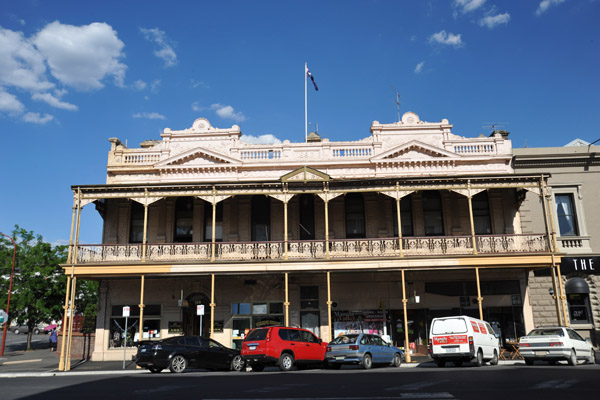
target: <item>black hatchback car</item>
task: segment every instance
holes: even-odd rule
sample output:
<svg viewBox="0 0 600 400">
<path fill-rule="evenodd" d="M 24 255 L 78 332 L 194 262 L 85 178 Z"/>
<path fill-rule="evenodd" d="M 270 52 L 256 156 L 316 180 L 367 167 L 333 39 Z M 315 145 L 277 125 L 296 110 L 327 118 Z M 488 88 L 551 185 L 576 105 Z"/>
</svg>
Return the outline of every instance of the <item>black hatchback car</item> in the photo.
<svg viewBox="0 0 600 400">
<path fill-rule="evenodd" d="M 242 371 L 245 365 L 238 351 L 226 347 L 214 340 L 197 336 L 177 336 L 158 341 L 140 343 L 136 357 L 136 364 L 155 373 L 161 372 L 164 368 L 169 368 L 171 372 L 181 373 L 189 368 L 216 369 Z"/>
</svg>

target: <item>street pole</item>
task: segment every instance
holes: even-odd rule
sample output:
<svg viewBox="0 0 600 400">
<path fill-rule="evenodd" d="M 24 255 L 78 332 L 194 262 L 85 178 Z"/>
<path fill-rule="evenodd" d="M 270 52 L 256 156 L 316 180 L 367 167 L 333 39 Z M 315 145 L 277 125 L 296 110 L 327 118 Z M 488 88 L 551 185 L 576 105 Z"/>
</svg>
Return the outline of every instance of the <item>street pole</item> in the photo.
<svg viewBox="0 0 600 400">
<path fill-rule="evenodd" d="M 12 241 L 14 249 L 13 254 L 12 268 L 11 271 L 9 288 L 6 308 L 7 320 L 4 325 L 3 332 L 3 336 L 2 343 L 0 351 L 0 356 L 4 356 L 5 344 L 7 334 L 7 330 L 9 323 L 9 319 L 10 303 L 12 288 L 13 279 L 15 263 L 16 253 L 16 243 L 12 237 L 0 232 L 0 235 L 7 237 Z"/>
</svg>

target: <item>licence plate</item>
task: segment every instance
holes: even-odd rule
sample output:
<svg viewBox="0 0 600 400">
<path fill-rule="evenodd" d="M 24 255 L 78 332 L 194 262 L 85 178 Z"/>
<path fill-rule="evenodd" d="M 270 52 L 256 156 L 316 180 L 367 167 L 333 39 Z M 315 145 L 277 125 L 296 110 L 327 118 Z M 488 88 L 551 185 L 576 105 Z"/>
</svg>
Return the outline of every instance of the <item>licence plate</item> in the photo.
<svg viewBox="0 0 600 400">
<path fill-rule="evenodd" d="M 546 356 L 546 351 L 536 351 L 535 354 L 537 356 Z"/>
<path fill-rule="evenodd" d="M 447 353 L 451 353 L 458 352 L 458 348 L 447 348 L 445 349 Z"/>
<path fill-rule="evenodd" d="M 342 356 L 337 356 L 336 355 L 335 360 L 344 360 L 344 357 Z"/>
<path fill-rule="evenodd" d="M 147 349 L 143 348 L 139 351 L 142 353 L 146 352 L 146 350 Z"/>
<path fill-rule="evenodd" d="M 249 346 L 248 349 L 251 350 L 256 350 L 256 347 L 258 346 Z"/>
</svg>

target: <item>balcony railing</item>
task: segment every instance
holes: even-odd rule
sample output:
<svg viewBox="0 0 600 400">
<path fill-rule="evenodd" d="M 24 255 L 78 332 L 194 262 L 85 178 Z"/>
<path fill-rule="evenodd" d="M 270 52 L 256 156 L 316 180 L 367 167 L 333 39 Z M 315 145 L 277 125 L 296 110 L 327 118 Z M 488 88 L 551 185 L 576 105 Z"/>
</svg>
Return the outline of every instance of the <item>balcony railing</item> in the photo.
<svg viewBox="0 0 600 400">
<path fill-rule="evenodd" d="M 371 239 L 341 239 L 329 240 L 329 249 L 325 240 L 288 241 L 287 260 L 327 259 L 369 258 L 400 257 L 398 238 L 373 238 Z M 402 257 L 474 255 L 471 236 L 444 236 L 442 237 L 403 237 L 402 242 Z M 476 235 L 477 254 L 541 253 L 549 251 L 547 236 L 543 234 L 521 234 L 517 235 Z M 271 241 L 269 242 L 216 242 L 215 247 L 215 261 L 260 261 L 265 260 L 284 261 L 286 256 L 284 241 Z M 148 244 L 146 251 L 146 262 L 178 262 L 195 261 L 210 262 L 212 258 L 212 243 L 193 243 Z M 77 263 L 88 264 L 124 262 L 133 263 L 142 261 L 143 249 L 141 244 L 120 244 L 116 245 L 78 245 Z"/>
</svg>

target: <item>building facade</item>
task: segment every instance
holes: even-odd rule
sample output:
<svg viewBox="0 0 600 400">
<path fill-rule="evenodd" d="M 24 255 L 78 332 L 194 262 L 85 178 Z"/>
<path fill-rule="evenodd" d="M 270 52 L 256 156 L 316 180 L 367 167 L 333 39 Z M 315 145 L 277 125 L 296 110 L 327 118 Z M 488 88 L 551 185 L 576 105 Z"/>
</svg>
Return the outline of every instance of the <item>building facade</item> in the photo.
<svg viewBox="0 0 600 400">
<path fill-rule="evenodd" d="M 357 141 L 331 142 L 312 133 L 307 142 L 254 145 L 243 142 L 239 126 L 218 130 L 202 117 L 185 130 L 164 129 L 160 140 L 143 142 L 139 148 L 128 148 L 117 138 L 110 139 L 106 185 L 74 185 L 72 242 L 65 272 L 69 277 L 70 295 L 74 299 L 77 278 L 100 280 L 100 298 L 93 360 L 117 360 L 123 357 L 123 332 L 127 329 L 129 340 L 156 340 L 178 334 L 200 334 L 212 337 L 228 346 L 238 347 L 249 329 L 269 325 L 293 325 L 310 329 L 326 341 L 342 332 L 362 330 L 387 335 L 396 345 L 409 347 L 412 352 L 425 352 L 430 320 L 439 316 L 465 314 L 485 318 L 501 330 L 503 340 L 515 340 L 535 324 L 528 285 L 530 270 L 553 268 L 561 259 L 552 245 L 553 238 L 545 223 L 526 233 L 522 230 L 521 211 L 523 200 L 538 198 L 539 214 L 551 221 L 547 206 L 547 174 L 516 174 L 512 166 L 512 144 L 503 134 L 474 138 L 455 135 L 447 119 L 433 123 L 421 121 L 418 115 L 409 111 L 395 124 L 372 123 L 370 136 Z M 102 244 L 78 243 L 81 209 L 93 204 L 104 220 Z M 122 307 L 131 307 L 126 329 Z M 133 341 L 126 342 L 128 352 L 134 354 Z"/>
<path fill-rule="evenodd" d="M 522 148 L 514 149 L 514 163 L 515 171 L 521 173 L 542 173 L 552 175 L 548 182 L 552 202 L 553 222 L 557 240 L 557 251 L 563 254 L 560 265 L 564 294 L 553 284 L 551 270 L 539 270 L 530 272 L 529 281 L 531 306 L 534 312 L 534 322 L 536 326 L 546 325 L 567 324 L 576 329 L 583 337 L 590 338 L 595 347 L 600 345 L 600 213 L 598 213 L 598 200 L 600 196 L 600 161 L 598 157 L 600 146 L 594 146 L 576 139 L 571 144 L 564 147 L 540 148 Z M 532 232 L 543 227 L 543 218 L 537 205 L 538 199 L 528 195 L 521 208 L 523 232 Z M 557 302 L 566 306 L 564 310 L 556 306 L 557 295 L 565 300 Z"/>
</svg>

